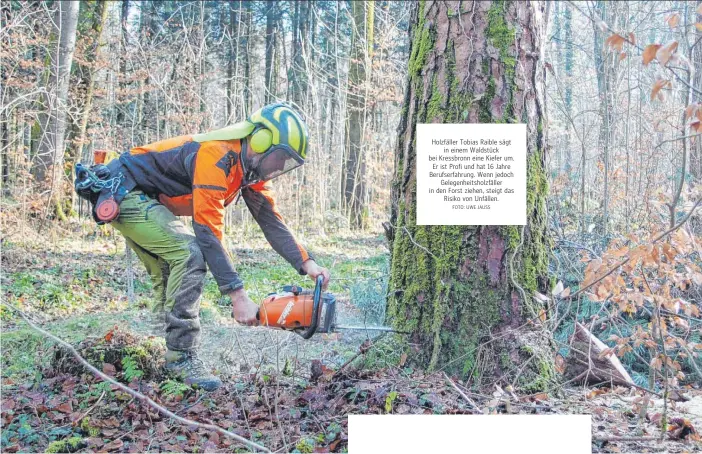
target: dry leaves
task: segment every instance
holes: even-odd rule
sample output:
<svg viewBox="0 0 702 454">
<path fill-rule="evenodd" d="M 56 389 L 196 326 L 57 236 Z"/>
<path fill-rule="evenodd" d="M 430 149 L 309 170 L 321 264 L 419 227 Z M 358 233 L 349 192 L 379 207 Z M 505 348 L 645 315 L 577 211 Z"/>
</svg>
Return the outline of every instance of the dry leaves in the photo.
<svg viewBox="0 0 702 454">
<path fill-rule="evenodd" d="M 676 12 L 672 14 L 666 19 L 666 21 L 670 28 L 674 28 L 678 25 L 680 21 L 680 17 L 679 13 Z"/>
<path fill-rule="evenodd" d="M 663 94 L 661 92 L 662 89 L 667 88 L 672 88 L 672 84 L 669 80 L 663 79 L 659 79 L 654 83 L 651 94 L 651 99 L 652 101 L 657 98 L 662 101 L 664 100 Z"/>
<path fill-rule="evenodd" d="M 686 419 L 682 418 L 672 418 L 668 427 L 668 430 L 670 438 L 680 440 L 684 439 L 688 439 L 695 441 L 700 441 L 701 439 L 699 434 L 690 421 Z"/>
<path fill-rule="evenodd" d="M 614 34 L 612 35 L 606 39 L 605 44 L 621 52 L 623 47 L 623 44 L 626 42 L 626 38 L 618 34 Z"/>
<path fill-rule="evenodd" d="M 649 64 L 655 57 L 658 50 L 661 46 L 660 44 L 652 44 L 645 47 L 643 54 L 643 65 L 645 66 Z"/>
<path fill-rule="evenodd" d="M 659 48 L 656 53 L 656 58 L 662 66 L 665 66 L 670 60 L 673 55 L 676 51 L 678 47 L 678 41 L 674 41 L 664 46 Z"/>
</svg>

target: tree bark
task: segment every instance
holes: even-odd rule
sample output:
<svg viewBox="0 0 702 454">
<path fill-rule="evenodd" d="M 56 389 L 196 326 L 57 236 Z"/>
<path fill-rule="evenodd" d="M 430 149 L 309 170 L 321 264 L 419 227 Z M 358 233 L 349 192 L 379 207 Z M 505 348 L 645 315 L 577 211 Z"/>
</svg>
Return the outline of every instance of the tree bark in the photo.
<svg viewBox="0 0 702 454">
<path fill-rule="evenodd" d="M 119 99 L 123 97 L 126 90 L 126 83 L 122 81 L 126 75 L 127 71 L 127 22 L 129 14 L 129 0 L 122 0 L 121 5 L 120 22 L 121 26 L 120 43 L 119 73 L 118 94 L 116 97 L 117 110 L 116 121 L 117 132 L 115 136 L 117 137 L 117 145 L 119 149 L 125 149 L 126 141 L 126 137 L 124 133 L 126 129 L 126 117 L 125 112 L 128 103 L 126 99 Z"/>
<path fill-rule="evenodd" d="M 398 329 L 412 332 L 410 343 L 420 346 L 413 357 L 418 363 L 431 369 L 441 368 L 474 379 L 478 386 L 483 379 L 501 377 L 526 389 L 541 389 L 555 377 L 552 350 L 547 338 L 525 324 L 528 319 L 536 320 L 543 309 L 531 297 L 535 291 L 545 292 L 549 287 L 547 278 L 548 250 L 546 200 L 548 189 L 545 165 L 545 137 L 543 131 L 544 70 L 542 56 L 544 3 L 540 2 L 513 2 L 425 1 L 415 6 L 410 33 L 409 79 L 399 131 L 391 212 L 391 268 L 388 319 Z M 416 203 L 415 124 L 432 123 L 483 123 L 522 122 L 527 124 L 527 226 L 515 226 L 416 226 Z"/>
<path fill-rule="evenodd" d="M 59 44 L 51 50 L 49 77 L 47 85 L 47 91 L 50 95 L 45 97 L 44 111 L 40 117 L 42 136 L 38 149 L 37 162 L 32 169 L 37 182 L 43 182 L 48 175 L 52 183 L 52 202 L 60 206 L 59 201 L 61 184 L 63 180 L 63 167 L 65 151 L 66 116 L 66 107 L 68 95 L 69 81 L 75 46 L 77 23 L 79 8 L 79 2 L 58 2 L 54 32 Z"/>
<path fill-rule="evenodd" d="M 265 56 L 265 104 L 270 104 L 276 98 L 277 94 L 276 85 L 277 87 L 277 79 L 275 71 L 276 55 L 277 24 L 278 16 L 277 10 L 278 10 L 276 2 L 267 3 L 266 18 Z"/>
<path fill-rule="evenodd" d="M 86 138 L 87 126 L 91 111 L 95 82 L 95 68 L 88 66 L 86 69 L 86 77 L 82 82 L 85 84 L 86 92 L 82 117 L 79 131 L 78 150 L 76 154 L 76 159 L 82 159 L 83 151 L 87 139 Z M 87 61 L 90 65 L 95 63 L 100 54 L 102 38 L 102 31 L 107 19 L 107 1 L 101 0 L 96 3 L 92 32 L 94 41 L 93 50 L 87 54 Z"/>
<path fill-rule="evenodd" d="M 352 2 L 353 29 L 349 71 L 346 132 L 346 147 L 344 197 L 351 229 L 360 229 L 364 227 L 365 161 L 362 151 L 362 144 L 365 127 L 366 101 L 367 80 L 370 72 L 370 61 L 373 45 L 374 7 L 373 1 Z"/>
<path fill-rule="evenodd" d="M 692 65 L 694 69 L 693 80 L 692 87 L 702 87 L 702 29 L 695 28 L 696 32 L 693 35 L 692 43 L 696 43 L 692 53 Z M 697 139 L 691 146 L 691 158 L 690 173 L 697 179 L 702 178 L 702 140 Z M 702 103 L 702 95 L 693 90 L 692 95 L 692 103 Z M 696 24 L 702 24 L 702 14 L 694 14 Z M 699 8 L 702 4 L 702 1 L 698 1 L 695 8 Z"/>
</svg>

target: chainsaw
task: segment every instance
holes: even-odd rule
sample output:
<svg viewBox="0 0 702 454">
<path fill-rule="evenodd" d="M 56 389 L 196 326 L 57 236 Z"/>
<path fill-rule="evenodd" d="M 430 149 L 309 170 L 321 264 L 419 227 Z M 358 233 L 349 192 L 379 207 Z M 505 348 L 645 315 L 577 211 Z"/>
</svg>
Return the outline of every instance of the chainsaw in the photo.
<svg viewBox="0 0 702 454">
<path fill-rule="evenodd" d="M 305 290 L 297 285 L 285 285 L 281 293 L 271 293 L 261 303 L 257 317 L 261 326 L 293 331 L 308 340 L 316 333 L 332 333 L 338 330 L 367 330 L 403 333 L 387 327 L 346 326 L 336 324 L 336 300 L 333 294 L 321 292 L 324 279 L 321 275 L 317 277 L 314 291 Z"/>
</svg>

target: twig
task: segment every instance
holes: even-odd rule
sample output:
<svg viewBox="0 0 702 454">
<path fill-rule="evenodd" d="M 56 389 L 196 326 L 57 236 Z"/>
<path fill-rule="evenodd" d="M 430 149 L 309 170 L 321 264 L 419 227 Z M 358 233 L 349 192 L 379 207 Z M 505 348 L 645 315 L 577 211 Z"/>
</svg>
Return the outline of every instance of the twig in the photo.
<svg viewBox="0 0 702 454">
<path fill-rule="evenodd" d="M 457 386 L 446 373 L 447 372 L 443 372 L 443 374 L 448 383 L 474 408 L 477 410 L 481 410 L 480 409 L 475 402 L 471 399 L 461 390 L 457 387 Z"/>
<path fill-rule="evenodd" d="M 591 287 L 598 283 L 618 269 L 620 267 L 627 263 L 631 260 L 631 256 L 628 256 L 619 262 L 603 275 L 591 283 L 574 293 L 562 298 L 563 299 L 572 299 L 583 293 Z M 654 238 L 649 244 L 653 245 L 667 235 L 677 230 L 688 220 L 695 210 L 702 202 L 702 198 L 697 200 L 697 201 L 692 208 L 682 220 L 677 224 Z"/>
<path fill-rule="evenodd" d="M 95 403 L 95 404 L 90 407 L 82 416 L 75 420 L 76 421 L 80 421 L 84 419 L 102 400 L 105 394 L 105 391 L 103 391 L 100 396 L 99 398 Z M 57 427 L 56 429 L 59 429 L 73 424 L 74 423 L 70 423 L 62 426 Z"/>
<path fill-rule="evenodd" d="M 9 304 L 0 301 L 1 304 L 14 311 L 20 315 L 29 326 L 43 335 L 52 339 L 66 349 L 85 367 L 104 381 L 116 386 L 122 391 L 127 393 L 144 403 L 149 405 L 160 413 L 168 417 L 187 425 L 193 426 L 215 431 L 240 442 L 251 448 L 267 452 L 272 452 L 264 447 L 241 436 L 212 424 L 203 424 L 177 415 L 153 401 L 148 397 L 116 381 L 93 366 L 89 363 L 68 343 L 32 323 L 23 311 Z"/>
<path fill-rule="evenodd" d="M 592 438 L 593 441 L 608 441 L 606 442 L 615 441 L 656 441 L 657 438 L 653 436 L 597 436 Z"/>
<path fill-rule="evenodd" d="M 356 359 L 360 356 L 366 354 L 375 344 L 379 340 L 387 334 L 383 333 L 363 344 L 359 347 L 359 351 L 355 354 L 340 367 L 332 376 L 332 378 L 336 377 L 339 374 L 349 365 Z"/>
</svg>

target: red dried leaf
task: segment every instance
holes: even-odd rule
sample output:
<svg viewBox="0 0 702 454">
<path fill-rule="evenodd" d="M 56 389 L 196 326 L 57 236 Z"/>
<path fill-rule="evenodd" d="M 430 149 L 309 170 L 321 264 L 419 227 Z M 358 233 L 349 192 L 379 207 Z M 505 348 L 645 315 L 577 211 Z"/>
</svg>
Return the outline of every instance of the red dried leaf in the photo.
<svg viewBox="0 0 702 454">
<path fill-rule="evenodd" d="M 678 41 L 673 41 L 665 46 L 658 49 L 656 53 L 656 58 L 663 67 L 668 63 L 670 59 L 677 49 L 678 45 Z"/>
<path fill-rule="evenodd" d="M 680 16 L 678 12 L 671 14 L 666 20 L 666 21 L 671 28 L 672 28 L 676 27 L 679 23 L 680 19 Z"/>
<path fill-rule="evenodd" d="M 700 106 L 699 104 L 691 104 L 686 107 L 685 112 L 685 119 L 687 119 L 693 117 L 696 113 Z"/>
<path fill-rule="evenodd" d="M 188 409 L 188 413 L 197 414 L 207 410 L 205 406 L 200 403 L 194 405 Z"/>
<path fill-rule="evenodd" d="M 623 47 L 623 44 L 626 42 L 626 38 L 618 34 L 614 34 L 612 35 L 606 39 L 605 44 L 621 52 Z"/>
<path fill-rule="evenodd" d="M 662 45 L 656 44 L 652 44 L 645 47 L 643 54 L 643 62 L 644 66 L 648 65 L 655 57 L 658 50 L 661 46 Z"/>
<path fill-rule="evenodd" d="M 102 449 L 106 450 L 107 451 L 112 451 L 120 449 L 123 445 L 124 444 L 122 440 L 121 439 L 117 439 L 105 445 Z"/>
<path fill-rule="evenodd" d="M 109 343 L 110 342 L 114 336 L 114 332 L 117 328 L 117 326 L 115 326 L 112 330 L 108 331 L 108 332 L 104 337 L 105 341 Z"/>
<path fill-rule="evenodd" d="M 67 401 L 57 406 L 55 409 L 63 413 L 68 414 L 69 414 L 73 412 L 72 406 L 70 401 Z"/>
<path fill-rule="evenodd" d="M 114 377 L 116 374 L 116 367 L 112 364 L 108 363 L 104 363 L 103 366 L 102 371 L 107 375 Z"/>
<path fill-rule="evenodd" d="M 0 405 L 0 410 L 4 412 L 5 411 L 12 410 L 15 408 L 16 404 L 14 400 L 12 399 L 5 399 Z"/>
<path fill-rule="evenodd" d="M 699 435 L 698 435 L 696 430 L 690 421 L 686 419 L 682 418 L 672 418 L 668 427 L 669 436 L 673 439 L 685 439 L 689 437 L 693 439 L 699 439 Z"/>
<path fill-rule="evenodd" d="M 655 99 L 657 94 L 659 94 L 660 90 L 664 88 L 664 87 L 671 86 L 670 81 L 663 79 L 659 79 L 654 83 L 653 88 L 651 94 L 651 100 Z"/>
</svg>

